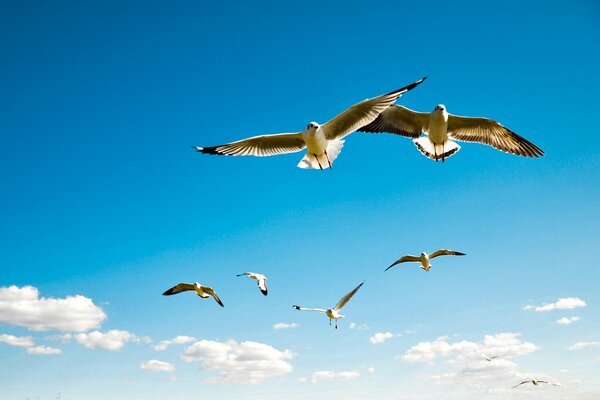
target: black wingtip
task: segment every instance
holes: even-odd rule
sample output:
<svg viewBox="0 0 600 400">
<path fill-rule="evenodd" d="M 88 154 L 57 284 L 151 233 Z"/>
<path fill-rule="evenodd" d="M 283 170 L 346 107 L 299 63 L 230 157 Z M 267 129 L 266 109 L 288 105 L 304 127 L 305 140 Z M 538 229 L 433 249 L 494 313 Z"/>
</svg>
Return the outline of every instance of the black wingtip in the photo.
<svg viewBox="0 0 600 400">
<path fill-rule="evenodd" d="M 293 305 L 292 307 L 297 310 L 300 310 L 300 307 L 296 305 Z"/>
<path fill-rule="evenodd" d="M 168 296 L 173 295 L 173 289 L 169 289 L 162 294 L 164 296 Z"/>
<path fill-rule="evenodd" d="M 262 291 L 261 289 L 261 293 L 265 296 L 267 296 L 268 292 L 269 291 L 264 290 L 266 291 Z"/>
<path fill-rule="evenodd" d="M 195 146 L 190 146 L 193 148 L 198 152 L 205 154 L 216 155 L 227 155 L 229 154 L 224 154 L 217 151 L 217 150 L 220 146 L 205 147 Z"/>
</svg>

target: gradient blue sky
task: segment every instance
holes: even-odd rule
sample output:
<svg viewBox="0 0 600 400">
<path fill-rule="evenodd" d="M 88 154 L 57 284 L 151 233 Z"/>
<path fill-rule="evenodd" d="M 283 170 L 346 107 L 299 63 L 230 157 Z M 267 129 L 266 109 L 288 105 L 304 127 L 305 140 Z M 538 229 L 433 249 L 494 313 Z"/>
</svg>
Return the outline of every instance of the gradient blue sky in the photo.
<svg viewBox="0 0 600 400">
<path fill-rule="evenodd" d="M 99 331 L 94 350 L 73 339 L 75 329 L 33 328 L 30 322 L 17 324 L 19 304 L 0 298 L 0 383 L 2 399 L 93 399 L 196 399 L 205 390 L 218 399 L 378 398 L 382 399 L 599 398 L 600 386 L 595 372 L 600 366 L 600 276 L 596 254 L 600 244 L 600 145 L 596 138 L 600 83 L 600 7 L 596 1 L 548 2 L 328 2 L 70 2 L 4 2 L 0 7 L 0 125 L 2 152 L 0 159 L 0 290 L 36 287 L 40 298 L 67 299 L 82 294 L 108 317 L 82 334 Z M 442 102 L 452 114 L 492 117 L 547 151 L 542 159 L 526 159 L 468 142 L 444 165 L 424 158 L 408 139 L 386 135 L 352 134 L 331 172 L 296 169 L 301 153 L 268 158 L 207 156 L 195 153 L 189 145 L 213 145 L 257 134 L 300 131 L 309 121 L 323 122 L 357 101 L 399 88 L 426 75 L 429 80 L 400 99 L 399 104 L 425 112 Z M 192 336 L 208 346 L 228 345 L 239 351 L 245 341 L 260 343 L 274 358 L 244 352 L 238 359 L 270 364 L 256 382 L 247 383 L 248 365 L 223 363 L 206 350 L 189 363 L 180 357 L 194 342 L 155 351 L 151 346 L 179 335 Z M 467 252 L 467 257 L 438 259 L 429 274 L 409 265 L 382 272 L 398 256 L 444 247 Z M 363 279 L 367 282 L 347 307 L 337 332 L 323 315 L 293 311 L 291 304 L 328 308 Z M 175 283 L 196 280 L 215 287 L 226 308 L 188 294 L 166 299 L 160 294 Z M 540 312 L 524 307 L 553 303 L 562 298 L 580 298 L 586 307 Z M 269 276 L 270 294 L 263 298 L 251 281 L 234 275 L 249 269 Z M 563 387 L 508 389 L 522 377 L 560 381 Z M 485 334 L 506 357 L 493 367 L 473 356 L 490 349 Z M 113 329 L 131 335 L 119 350 L 108 350 L 104 335 Z M 28 335 L 36 345 L 61 350 L 61 354 L 29 355 L 33 345 L 9 345 Z M 152 359 L 170 363 L 174 372 L 146 371 L 139 366 Z M 383 343 L 373 344 L 376 333 L 390 333 Z M 564 316 L 581 318 L 569 324 L 555 323 Z M 276 323 L 297 324 L 292 329 L 273 329 Z M 28 309 L 36 319 L 54 316 Z M 214 384 L 220 373 L 228 379 Z"/>
</svg>

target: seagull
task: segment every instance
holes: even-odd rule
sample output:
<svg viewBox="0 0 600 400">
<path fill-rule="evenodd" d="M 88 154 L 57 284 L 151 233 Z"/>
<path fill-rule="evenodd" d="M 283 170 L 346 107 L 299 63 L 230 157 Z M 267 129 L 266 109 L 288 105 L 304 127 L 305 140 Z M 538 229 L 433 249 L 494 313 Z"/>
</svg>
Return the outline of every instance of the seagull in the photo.
<svg viewBox="0 0 600 400">
<path fill-rule="evenodd" d="M 164 296 L 168 296 L 180 293 L 186 291 L 195 291 L 200 297 L 204 299 L 209 297 L 209 295 L 213 297 L 218 304 L 222 307 L 224 306 L 215 291 L 210 287 L 204 286 L 197 282 L 193 284 L 185 283 L 181 283 L 169 289 L 163 293 Z"/>
<path fill-rule="evenodd" d="M 302 311 L 313 311 L 322 312 L 326 314 L 329 320 L 331 326 L 331 319 L 335 320 L 335 328 L 338 329 L 338 319 L 345 317 L 339 313 L 339 312 L 361 287 L 364 283 L 364 281 L 360 284 L 350 292 L 345 295 L 334 307 L 329 309 L 311 308 L 303 308 L 296 305 L 292 305 L 294 309 Z"/>
<path fill-rule="evenodd" d="M 550 383 L 546 381 L 541 380 L 537 380 L 533 379 L 534 380 L 526 380 L 512 387 L 513 388 L 515 388 L 519 386 L 527 383 L 531 383 L 536 386 L 543 383 L 546 384 L 550 384 L 554 386 L 560 386 L 560 384 L 554 383 Z"/>
<path fill-rule="evenodd" d="M 392 105 L 380 114 L 374 121 L 357 131 L 374 133 L 385 132 L 412 138 L 415 145 L 423 155 L 436 161 L 440 159 L 443 161 L 458 151 L 460 147 L 454 140 L 470 142 L 477 142 L 491 146 L 501 151 L 527 157 L 539 157 L 544 155 L 543 151 L 535 145 L 492 119 L 477 117 L 466 117 L 449 114 L 443 104 L 438 104 L 431 113 L 417 112 L 398 105 Z M 428 136 L 421 136 L 422 132 L 427 132 Z"/>
<path fill-rule="evenodd" d="M 499 356 L 493 356 L 489 357 L 484 354 L 482 355 L 487 362 L 490 362 L 495 359 L 499 358 Z"/>
<path fill-rule="evenodd" d="M 267 295 L 268 294 L 268 290 L 266 285 L 266 281 L 268 278 L 261 274 L 250 272 L 244 272 L 244 273 L 236 275 L 237 276 L 247 276 L 252 279 L 257 280 L 258 286 L 263 295 Z"/>
<path fill-rule="evenodd" d="M 210 147 L 203 147 L 191 146 L 199 152 L 207 154 L 236 156 L 251 155 L 259 157 L 298 152 L 306 148 L 306 153 L 297 166 L 303 169 L 317 169 L 332 168 L 332 164 L 341 151 L 344 143 L 343 138 L 357 129 L 374 121 L 381 112 L 385 110 L 391 105 L 403 94 L 423 82 L 427 78 L 425 77 L 409 85 L 389 93 L 371 99 L 367 99 L 350 107 L 326 123 L 321 125 L 316 122 L 310 122 L 302 132 L 293 133 L 273 134 L 256 136 L 222 145 Z"/>
<path fill-rule="evenodd" d="M 421 262 L 420 268 L 428 272 L 431 267 L 429 260 L 439 256 L 446 255 L 450 255 L 463 256 L 467 254 L 451 250 L 443 249 L 442 250 L 438 250 L 430 254 L 430 255 L 424 252 L 422 252 L 420 256 L 406 255 L 396 261 L 384 270 L 386 271 L 391 268 L 398 264 L 406 262 Z"/>
</svg>

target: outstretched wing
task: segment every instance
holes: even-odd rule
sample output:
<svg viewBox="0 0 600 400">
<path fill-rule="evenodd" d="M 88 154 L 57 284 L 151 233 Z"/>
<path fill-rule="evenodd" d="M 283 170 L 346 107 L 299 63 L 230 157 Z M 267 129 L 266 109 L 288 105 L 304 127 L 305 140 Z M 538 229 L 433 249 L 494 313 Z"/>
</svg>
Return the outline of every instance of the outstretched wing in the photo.
<svg viewBox="0 0 600 400">
<path fill-rule="evenodd" d="M 364 281 L 360 284 L 350 292 L 343 297 L 336 305 L 334 308 L 337 311 L 341 310 L 345 305 L 354 295 L 361 287 L 364 283 Z"/>
<path fill-rule="evenodd" d="M 445 255 L 449 255 L 462 256 L 467 254 L 451 250 L 445 249 L 440 249 L 442 250 L 438 250 L 430 254 L 429 258 L 432 259 L 439 256 Z"/>
<path fill-rule="evenodd" d="M 405 255 L 396 261 L 391 265 L 384 270 L 385 271 L 386 271 L 391 268 L 398 264 L 406 262 L 418 262 L 420 261 L 420 257 L 415 256 L 411 255 Z"/>
<path fill-rule="evenodd" d="M 526 139 L 508 129 L 496 121 L 487 118 L 458 116 L 449 114 L 448 119 L 448 133 L 450 137 L 460 141 L 477 142 L 491 146 L 501 151 L 517 155 L 528 157 L 539 157 L 544 155 L 544 151 Z"/>
<path fill-rule="evenodd" d="M 167 296 L 177 294 L 186 291 L 190 291 L 195 290 L 195 286 L 192 284 L 185 283 L 181 283 L 164 292 L 163 295 Z"/>
<path fill-rule="evenodd" d="M 302 311 L 311 311 L 327 313 L 327 310 L 319 308 L 306 308 L 300 307 L 296 305 L 293 305 L 292 307 L 297 310 Z"/>
<path fill-rule="evenodd" d="M 300 133 L 283 133 L 285 134 L 261 135 L 222 145 L 210 147 L 200 147 L 192 146 L 199 152 L 207 154 L 238 156 L 249 155 L 262 157 L 296 152 L 300 151 L 306 147 L 305 143 Z"/>
<path fill-rule="evenodd" d="M 513 388 L 515 388 L 526 383 L 532 382 L 531 380 L 528 380 L 524 381 L 512 387 Z"/>
<path fill-rule="evenodd" d="M 218 304 L 222 307 L 224 307 L 223 303 L 222 302 L 216 293 L 213 289 L 209 287 L 203 286 L 202 289 L 204 292 L 212 296 Z"/>
<path fill-rule="evenodd" d="M 326 123 L 322 125 L 325 135 L 328 140 L 334 140 L 342 138 L 375 120 L 380 114 L 393 104 L 401 95 L 417 86 L 427 78 L 425 77 L 416 82 L 394 91 L 374 98 L 365 100 L 350 107 Z"/>
<path fill-rule="evenodd" d="M 262 293 L 262 294 L 266 296 L 268 293 L 268 291 L 266 283 L 266 278 L 262 275 L 258 277 L 257 282 L 259 288 Z"/>
<path fill-rule="evenodd" d="M 412 138 L 418 138 L 423 132 L 428 130 L 429 118 L 429 113 L 416 112 L 405 107 L 397 105 L 392 105 L 384 111 L 371 123 L 358 129 L 359 132 L 376 133 L 390 133 Z"/>
</svg>

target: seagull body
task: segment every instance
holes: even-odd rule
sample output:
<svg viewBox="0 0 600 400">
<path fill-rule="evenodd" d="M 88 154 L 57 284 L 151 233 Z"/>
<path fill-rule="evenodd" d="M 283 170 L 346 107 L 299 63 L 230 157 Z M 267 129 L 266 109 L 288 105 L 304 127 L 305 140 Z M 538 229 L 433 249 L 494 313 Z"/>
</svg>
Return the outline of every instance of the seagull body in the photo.
<svg viewBox="0 0 600 400">
<path fill-rule="evenodd" d="M 266 281 L 268 278 L 261 274 L 250 272 L 246 272 L 235 276 L 246 276 L 252 279 L 257 280 L 258 286 L 262 294 L 266 296 L 268 294 L 268 290 L 266 285 Z"/>
<path fill-rule="evenodd" d="M 300 132 L 256 136 L 223 145 L 208 147 L 201 147 L 193 146 L 197 151 L 206 154 L 240 156 L 244 155 L 267 156 L 296 152 L 306 149 L 306 153 L 297 166 L 304 169 L 317 169 L 332 168 L 332 164 L 341 151 L 344 143 L 343 138 L 357 129 L 374 121 L 378 115 L 389 107 L 404 93 L 414 88 L 427 78 L 422 79 L 409 85 L 389 93 L 370 99 L 365 100 L 350 107 L 323 125 L 311 121 L 304 130 Z"/>
<path fill-rule="evenodd" d="M 386 271 L 391 268 L 398 264 L 406 262 L 420 262 L 420 268 L 428 272 L 431 267 L 430 260 L 436 257 L 444 255 L 451 255 L 462 256 L 466 254 L 452 250 L 442 249 L 429 254 L 422 252 L 420 256 L 406 255 L 396 261 L 384 270 Z"/>
<path fill-rule="evenodd" d="M 185 283 L 181 283 L 169 289 L 162 294 L 166 296 L 177 294 L 186 291 L 196 291 L 197 295 L 204 299 L 209 298 L 207 297 L 212 296 L 218 304 L 222 307 L 224 306 L 215 291 L 210 287 L 201 285 L 197 281 L 193 284 Z"/>
<path fill-rule="evenodd" d="M 485 355 L 483 355 L 484 359 L 488 362 L 490 362 L 495 359 L 500 358 L 497 356 L 493 356 L 489 357 Z"/>
<path fill-rule="evenodd" d="M 527 383 L 531 383 L 535 386 L 537 386 L 540 384 L 550 384 L 554 386 L 560 386 L 560 384 L 552 383 L 550 383 L 546 381 L 541 380 L 537 380 L 533 379 L 534 380 L 526 380 L 512 387 L 513 388 L 515 388 L 519 386 Z"/>
<path fill-rule="evenodd" d="M 339 312 L 361 287 L 364 283 L 364 281 L 360 284 L 350 292 L 345 295 L 336 305 L 335 307 L 327 309 L 315 308 L 305 308 L 294 305 L 293 308 L 297 310 L 304 311 L 313 311 L 325 313 L 329 319 L 331 326 L 331 321 L 335 319 L 335 328 L 338 329 L 338 320 L 345 316 Z"/>
<path fill-rule="evenodd" d="M 393 105 L 380 114 L 377 119 L 368 125 L 357 131 L 374 133 L 385 132 L 413 138 L 413 142 L 422 154 L 437 161 L 441 159 L 443 161 L 458 151 L 460 147 L 454 140 L 470 142 L 477 142 L 491 146 L 501 151 L 527 157 L 538 157 L 544 154 L 542 150 L 529 141 L 508 129 L 496 121 L 487 118 L 458 116 L 449 114 L 443 104 L 438 104 L 431 113 L 417 112 L 398 105 Z M 421 136 L 422 132 L 428 133 L 426 136 Z"/>
</svg>

